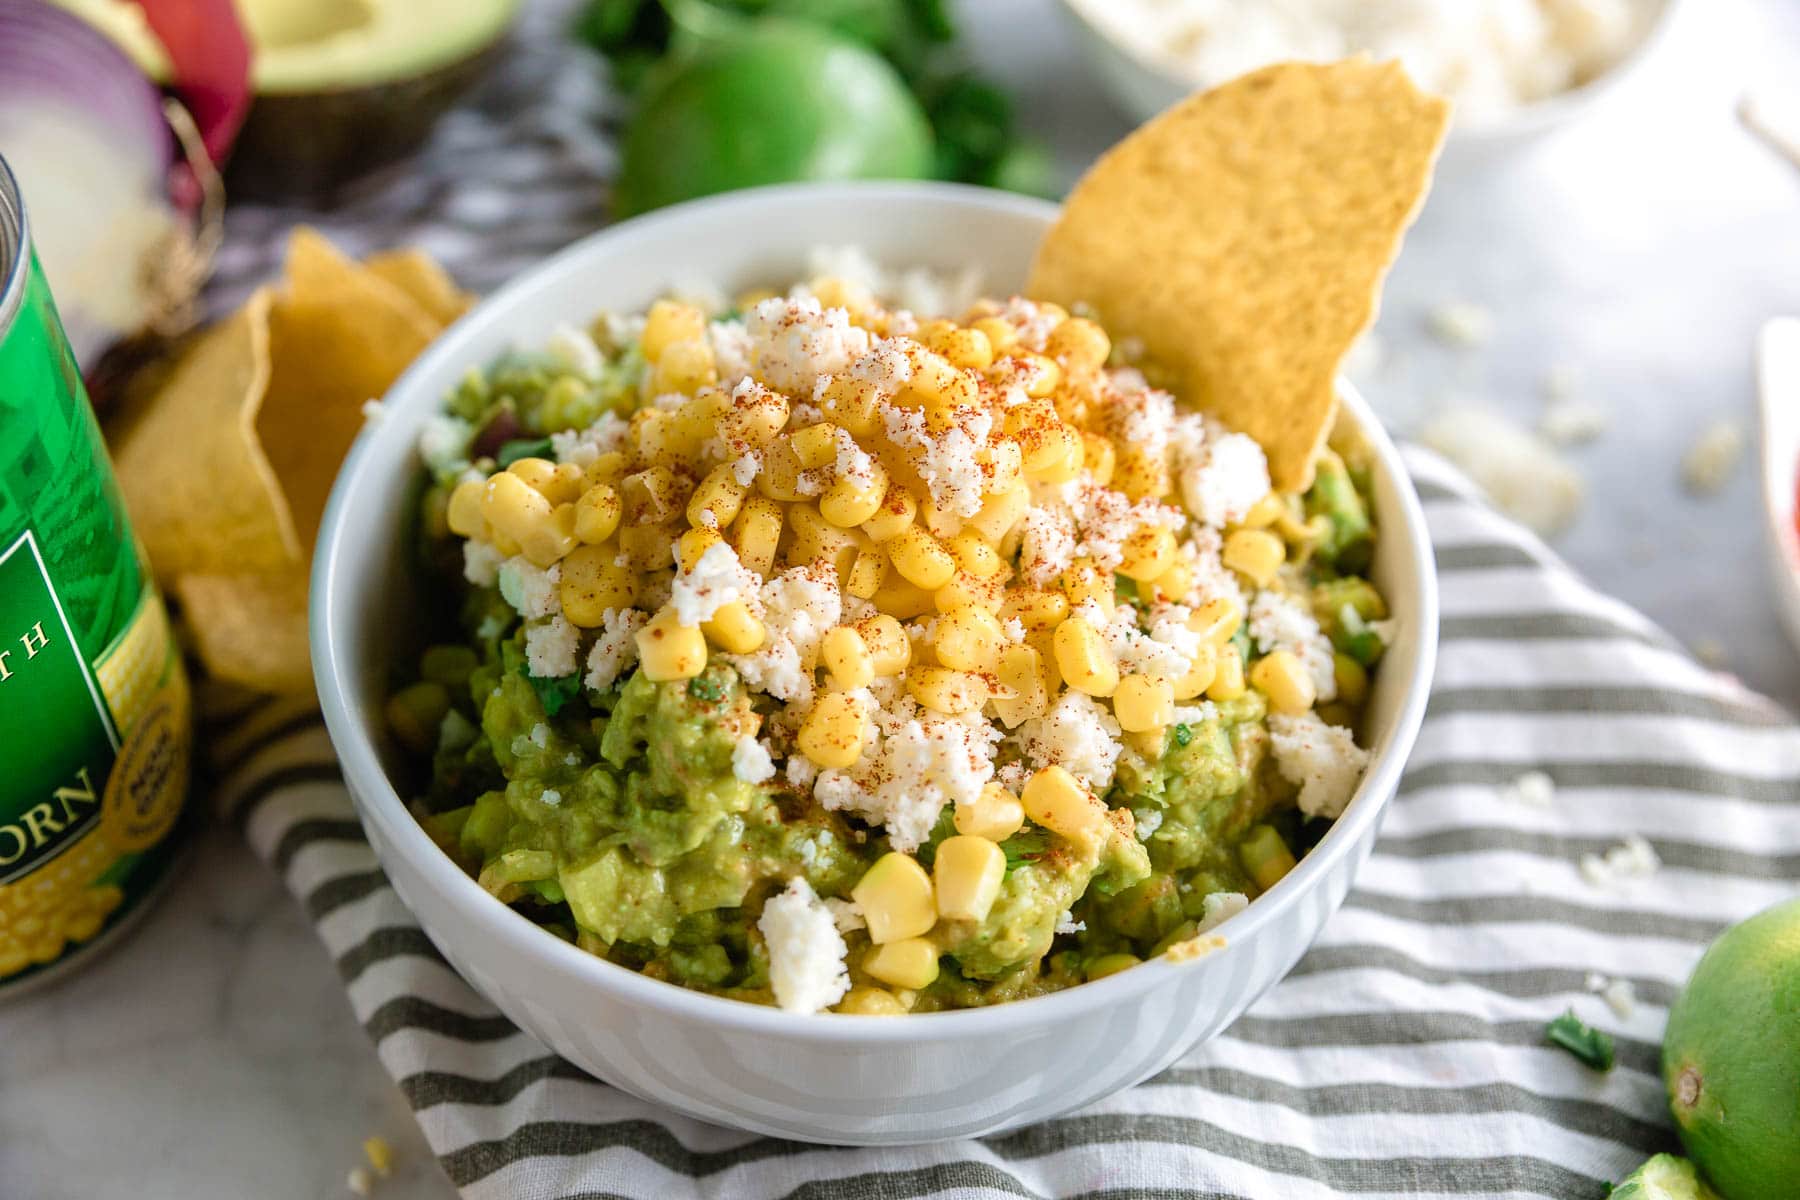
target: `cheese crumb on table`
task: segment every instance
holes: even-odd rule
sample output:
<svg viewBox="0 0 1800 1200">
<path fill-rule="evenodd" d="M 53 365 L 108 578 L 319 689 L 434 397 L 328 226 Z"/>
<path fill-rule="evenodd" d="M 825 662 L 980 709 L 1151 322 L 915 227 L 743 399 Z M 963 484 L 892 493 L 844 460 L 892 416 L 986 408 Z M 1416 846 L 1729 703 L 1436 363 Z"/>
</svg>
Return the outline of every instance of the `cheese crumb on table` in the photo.
<svg viewBox="0 0 1800 1200">
<path fill-rule="evenodd" d="M 1540 809 L 1550 809 L 1555 797 L 1555 783 L 1551 776 L 1541 771 L 1525 772 L 1498 790 L 1501 798 L 1509 802 Z"/>
<path fill-rule="evenodd" d="M 1661 862 L 1650 842 L 1638 835 L 1630 835 L 1619 845 L 1608 849 L 1603 855 L 1583 854 L 1578 861 L 1578 869 L 1585 880 L 1595 887 L 1618 888 L 1653 875 L 1660 869 Z"/>
<path fill-rule="evenodd" d="M 1428 328 L 1439 341 L 1458 348 L 1471 349 L 1484 345 L 1491 339 L 1493 331 L 1493 314 L 1486 308 L 1468 301 L 1446 301 L 1433 308 L 1427 315 Z"/>
<path fill-rule="evenodd" d="M 1489 408 L 1466 406 L 1451 409 L 1429 423 L 1421 432 L 1421 441 L 1462 468 L 1499 507 L 1543 535 L 1555 534 L 1573 521 L 1582 504 L 1585 490 L 1581 475 L 1547 441 Z"/>
<path fill-rule="evenodd" d="M 1716 421 L 1705 429 L 1683 457 L 1681 468 L 1683 482 L 1690 493 L 1702 497 L 1716 494 L 1730 481 L 1742 456 L 1745 445 L 1745 431 L 1740 421 L 1727 418 Z"/>
</svg>

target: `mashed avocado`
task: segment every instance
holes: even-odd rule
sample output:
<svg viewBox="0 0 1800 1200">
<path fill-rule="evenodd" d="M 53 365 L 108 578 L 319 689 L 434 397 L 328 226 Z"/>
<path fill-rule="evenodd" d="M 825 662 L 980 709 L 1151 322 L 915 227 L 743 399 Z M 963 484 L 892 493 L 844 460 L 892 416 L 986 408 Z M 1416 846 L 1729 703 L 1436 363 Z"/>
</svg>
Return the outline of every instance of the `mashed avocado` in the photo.
<svg viewBox="0 0 1800 1200">
<path fill-rule="evenodd" d="M 1138 962 L 1210 928 L 1279 880 L 1342 810 L 1364 762 L 1352 730 L 1386 638 L 1386 606 L 1363 572 L 1377 537 L 1357 449 L 1328 451 L 1306 495 L 1274 494 L 1255 443 L 1175 410 L 1134 367 L 1087 362 L 1098 326 L 1066 340 L 1062 369 L 1087 397 L 1036 400 L 971 429 L 1015 430 L 1029 447 L 1063 408 L 1118 406 L 1074 439 L 1091 474 L 1067 480 L 1068 466 L 1033 465 L 1009 494 L 966 502 L 936 472 L 956 456 L 921 411 L 889 398 L 883 422 L 829 421 L 834 386 L 817 361 L 870 381 L 920 345 L 871 335 L 811 297 L 760 301 L 749 316 L 661 304 L 645 319 L 558 330 L 544 352 L 515 351 L 464 380 L 421 443 L 429 471 L 419 543 L 428 594 L 445 597 L 437 638 L 388 706 L 392 729 L 422 764 L 415 809 L 435 840 L 495 897 L 591 953 L 671 983 L 783 1007 L 886 1013 L 984 1005 L 1071 986 Z M 961 329 L 959 346 L 1027 336 L 1051 318 L 1015 300 Z M 1161 430 L 1154 460 L 1125 431 Z M 806 412 L 775 389 L 818 397 L 828 411 Z M 964 395 L 1007 397 L 969 373 Z"/>
</svg>

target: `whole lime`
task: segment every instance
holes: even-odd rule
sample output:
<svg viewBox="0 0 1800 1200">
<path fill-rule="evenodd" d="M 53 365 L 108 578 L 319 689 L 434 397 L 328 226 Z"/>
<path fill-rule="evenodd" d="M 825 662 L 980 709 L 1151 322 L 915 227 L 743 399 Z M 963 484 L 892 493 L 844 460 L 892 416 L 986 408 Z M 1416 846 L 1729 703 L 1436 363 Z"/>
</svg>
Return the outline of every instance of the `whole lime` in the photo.
<svg viewBox="0 0 1800 1200">
<path fill-rule="evenodd" d="M 729 190 L 788 181 L 928 177 L 932 167 L 932 133 L 924 111 L 895 70 L 876 53 L 816 25 L 766 17 L 729 36 L 707 42 L 664 63 L 648 83 L 625 134 L 616 200 L 623 214 Z"/>
<path fill-rule="evenodd" d="M 1800 1192 L 1800 898 L 1766 910 L 1725 931 L 1704 954 L 1671 1011 L 1663 1046 L 1663 1076 L 1682 1141 L 1694 1163 L 1726 1200 L 1793 1200 Z"/>
</svg>

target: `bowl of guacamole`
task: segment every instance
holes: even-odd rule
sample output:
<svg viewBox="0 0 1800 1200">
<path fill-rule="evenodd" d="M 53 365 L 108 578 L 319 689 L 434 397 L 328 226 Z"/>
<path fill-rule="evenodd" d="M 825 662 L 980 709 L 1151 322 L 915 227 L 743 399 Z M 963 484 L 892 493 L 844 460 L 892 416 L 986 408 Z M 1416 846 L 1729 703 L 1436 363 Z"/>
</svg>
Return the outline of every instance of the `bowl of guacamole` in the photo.
<svg viewBox="0 0 1800 1200">
<path fill-rule="evenodd" d="M 1016 290 L 1051 206 L 934 184 L 777 188 L 684 207 L 598 235 L 515 283 L 463 322 L 402 381 L 345 469 L 322 538 L 314 617 L 321 696 L 363 816 L 389 875 L 452 963 L 517 1022 L 590 1071 L 711 1121 L 824 1140 L 910 1141 L 1012 1125 L 1124 1086 L 1231 1020 L 1305 949 L 1365 855 L 1419 718 L 1436 629 L 1418 508 L 1387 439 L 1352 395 L 1305 491 L 1276 491 L 1259 444 L 1198 411 L 1142 351 L 1088 312 L 1025 300 Z"/>
</svg>

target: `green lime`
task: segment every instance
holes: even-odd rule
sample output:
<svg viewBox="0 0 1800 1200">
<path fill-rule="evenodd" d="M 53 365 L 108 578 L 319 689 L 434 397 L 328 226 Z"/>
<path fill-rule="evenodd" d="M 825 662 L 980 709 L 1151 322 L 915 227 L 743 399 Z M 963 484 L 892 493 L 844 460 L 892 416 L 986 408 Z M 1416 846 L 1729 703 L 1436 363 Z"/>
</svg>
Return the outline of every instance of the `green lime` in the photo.
<svg viewBox="0 0 1800 1200">
<path fill-rule="evenodd" d="M 1726 1200 L 1794 1200 L 1800 1185 L 1800 898 L 1773 907 L 1725 931 L 1704 954 L 1671 1011 L 1663 1047 L 1663 1076 L 1683 1144 L 1699 1169 Z"/>
<path fill-rule="evenodd" d="M 1618 1183 L 1609 1194 L 1609 1200 L 1719 1200 L 1717 1194 L 1701 1180 L 1692 1162 L 1670 1154 L 1659 1154 L 1649 1159 L 1630 1175 Z"/>
</svg>

